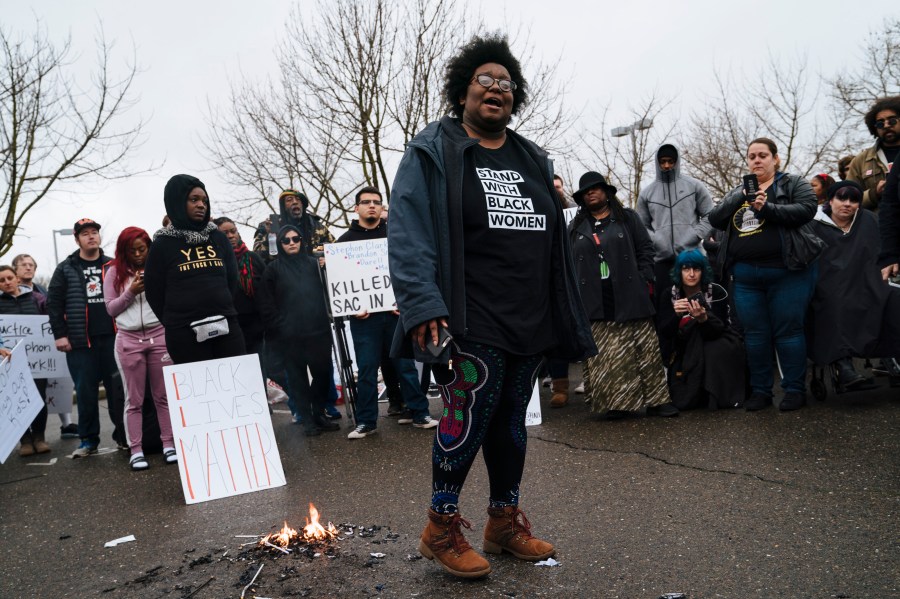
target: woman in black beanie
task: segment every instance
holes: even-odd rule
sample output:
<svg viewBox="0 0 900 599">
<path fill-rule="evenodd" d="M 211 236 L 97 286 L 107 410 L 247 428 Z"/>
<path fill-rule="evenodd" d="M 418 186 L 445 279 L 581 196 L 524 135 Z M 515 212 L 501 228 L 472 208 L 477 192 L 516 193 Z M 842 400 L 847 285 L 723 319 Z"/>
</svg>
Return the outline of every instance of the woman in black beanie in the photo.
<svg viewBox="0 0 900 599">
<path fill-rule="evenodd" d="M 144 272 L 147 301 L 166 329 L 166 343 L 173 362 L 177 364 L 243 355 L 245 348 L 232 299 L 233 288 L 237 283 L 237 268 L 233 252 L 227 239 L 210 220 L 210 202 L 204 185 L 197 177 L 181 174 L 172 177 L 166 184 L 164 195 L 166 211 L 172 222 L 155 233 Z"/>
</svg>

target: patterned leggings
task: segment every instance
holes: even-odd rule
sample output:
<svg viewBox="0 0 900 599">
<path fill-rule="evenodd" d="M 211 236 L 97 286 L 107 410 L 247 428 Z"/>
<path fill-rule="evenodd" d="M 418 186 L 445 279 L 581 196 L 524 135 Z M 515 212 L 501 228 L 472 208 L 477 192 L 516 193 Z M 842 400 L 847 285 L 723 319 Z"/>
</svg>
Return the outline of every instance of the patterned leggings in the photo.
<svg viewBox="0 0 900 599">
<path fill-rule="evenodd" d="M 542 356 L 518 356 L 494 347 L 474 342 L 458 341 L 452 353 L 452 379 L 448 385 L 440 385 L 444 408 L 433 447 L 432 461 L 433 479 L 432 509 L 443 514 L 458 512 L 459 494 L 478 451 L 482 447 L 490 483 L 490 507 L 503 507 L 518 504 L 520 484 L 526 455 L 527 437 L 525 426 L 526 411 Z"/>
</svg>

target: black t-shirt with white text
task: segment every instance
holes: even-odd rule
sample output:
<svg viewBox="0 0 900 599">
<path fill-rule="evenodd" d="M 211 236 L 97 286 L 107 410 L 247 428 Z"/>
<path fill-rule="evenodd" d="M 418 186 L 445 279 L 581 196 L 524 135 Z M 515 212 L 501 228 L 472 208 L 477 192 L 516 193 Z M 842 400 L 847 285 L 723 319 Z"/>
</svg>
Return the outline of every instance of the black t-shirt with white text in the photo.
<svg viewBox="0 0 900 599">
<path fill-rule="evenodd" d="M 538 166 L 524 148 L 510 136 L 501 148 L 492 150 L 477 145 L 467 160 L 463 184 L 463 204 L 467 339 L 495 346 L 518 355 L 532 355 L 546 350 L 555 343 L 550 306 L 551 256 L 557 224 L 556 205 Z"/>
<path fill-rule="evenodd" d="M 94 337 L 100 335 L 111 335 L 115 333 L 112 319 L 107 312 L 104 299 L 102 284 L 102 262 L 100 258 L 89 262 L 79 257 L 78 260 L 84 276 L 87 304 L 88 332 L 89 337 Z"/>
</svg>

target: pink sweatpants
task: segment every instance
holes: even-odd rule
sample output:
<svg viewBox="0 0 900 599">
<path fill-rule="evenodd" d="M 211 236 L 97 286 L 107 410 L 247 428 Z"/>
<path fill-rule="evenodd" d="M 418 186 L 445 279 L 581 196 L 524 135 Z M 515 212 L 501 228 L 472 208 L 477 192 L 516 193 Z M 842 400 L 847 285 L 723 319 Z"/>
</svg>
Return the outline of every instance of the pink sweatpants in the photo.
<svg viewBox="0 0 900 599">
<path fill-rule="evenodd" d="M 124 383 L 126 393 L 125 406 L 125 425 L 128 443 L 132 453 L 142 452 L 142 410 L 145 397 L 146 382 L 148 377 L 160 427 L 162 443 L 164 447 L 174 447 L 174 443 L 162 367 L 172 364 L 165 343 L 165 333 L 163 325 L 142 332 L 118 330 L 116 340 L 116 358 Z"/>
</svg>

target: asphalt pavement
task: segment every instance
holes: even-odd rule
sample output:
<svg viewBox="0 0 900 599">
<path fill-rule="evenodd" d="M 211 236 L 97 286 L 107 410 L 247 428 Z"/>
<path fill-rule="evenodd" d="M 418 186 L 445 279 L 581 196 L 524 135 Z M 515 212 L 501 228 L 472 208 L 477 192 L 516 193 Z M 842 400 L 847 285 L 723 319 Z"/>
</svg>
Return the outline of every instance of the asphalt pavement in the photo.
<svg viewBox="0 0 900 599">
<path fill-rule="evenodd" d="M 818 598 L 871 599 L 900 597 L 900 551 L 897 518 L 900 496 L 900 460 L 898 456 L 900 391 L 879 378 L 877 390 L 829 397 L 797 412 L 696 411 L 672 419 L 637 417 L 616 421 L 595 421 L 577 394 L 566 409 L 548 408 L 549 390 L 543 389 L 543 424 L 529 428 L 529 448 L 521 504 L 537 535 L 556 544 L 558 567 L 535 566 L 507 556 L 488 556 L 494 571 L 481 581 L 458 581 L 416 553 L 430 495 L 430 450 L 434 432 L 416 429 L 382 417 L 376 436 L 349 442 L 346 417 L 341 431 L 307 439 L 279 405 L 272 419 L 288 483 L 284 487 L 188 506 L 184 502 L 176 466 L 166 466 L 161 455 L 149 456 L 151 469 L 136 474 L 128 469 L 126 452 L 116 451 L 79 460 L 68 459 L 78 442 L 59 438 L 57 417 L 50 416 L 48 437 L 53 453 L 23 459 L 13 454 L 0 471 L 0 598 L 237 598 L 262 564 L 263 568 L 244 597 L 582 597 L 652 599 L 678 591 L 690 598 Z M 330 549 L 333 556 L 273 556 L 241 544 L 286 522 L 301 527 L 312 501 L 324 520 L 355 527 Z M 466 538 L 479 550 L 488 491 L 484 465 L 478 460 L 462 493 L 461 512 L 473 525 Z M 137 540 L 107 549 L 103 543 L 132 533 Z M 103 446 L 110 447 L 110 423 L 104 414 Z M 439 415 L 439 402 L 432 401 L 432 414 Z"/>
</svg>

